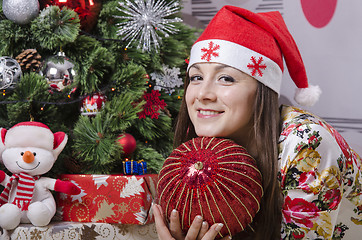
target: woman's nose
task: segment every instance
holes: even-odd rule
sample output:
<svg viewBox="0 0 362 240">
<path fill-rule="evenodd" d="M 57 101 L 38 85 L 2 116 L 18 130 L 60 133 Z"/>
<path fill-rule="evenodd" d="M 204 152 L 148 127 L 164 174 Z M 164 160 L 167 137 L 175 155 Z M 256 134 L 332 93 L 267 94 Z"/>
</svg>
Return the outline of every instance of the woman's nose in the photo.
<svg viewBox="0 0 362 240">
<path fill-rule="evenodd" d="M 27 151 L 23 154 L 22 158 L 23 156 L 23 161 L 26 163 L 31 163 L 33 162 L 35 158 L 33 153 L 29 151 Z"/>
<path fill-rule="evenodd" d="M 198 100 L 201 101 L 212 101 L 216 100 L 217 96 L 215 87 L 212 82 L 210 82 L 204 81 L 201 85 L 199 89 L 198 96 Z"/>
</svg>

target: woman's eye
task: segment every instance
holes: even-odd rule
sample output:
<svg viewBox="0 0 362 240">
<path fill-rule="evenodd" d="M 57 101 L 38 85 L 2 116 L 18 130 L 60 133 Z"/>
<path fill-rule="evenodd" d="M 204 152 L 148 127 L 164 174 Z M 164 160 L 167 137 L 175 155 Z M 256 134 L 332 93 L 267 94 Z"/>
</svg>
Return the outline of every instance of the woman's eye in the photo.
<svg viewBox="0 0 362 240">
<path fill-rule="evenodd" d="M 201 81 L 202 79 L 202 77 L 200 76 L 191 76 L 190 79 L 190 81 Z"/>
<path fill-rule="evenodd" d="M 226 82 L 235 82 L 235 79 L 229 76 L 223 76 L 219 78 L 221 79 L 219 80 Z"/>
</svg>

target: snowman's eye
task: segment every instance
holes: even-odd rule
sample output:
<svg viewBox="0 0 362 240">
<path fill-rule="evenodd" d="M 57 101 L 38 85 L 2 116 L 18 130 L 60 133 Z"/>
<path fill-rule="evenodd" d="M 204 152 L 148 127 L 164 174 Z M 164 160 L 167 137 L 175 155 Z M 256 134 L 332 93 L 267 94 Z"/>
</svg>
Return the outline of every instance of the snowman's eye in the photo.
<svg viewBox="0 0 362 240">
<path fill-rule="evenodd" d="M 33 155 L 36 156 L 36 152 L 33 152 Z"/>
<path fill-rule="evenodd" d="M 25 155 L 24 154 L 24 152 L 21 152 L 21 156 Z"/>
</svg>

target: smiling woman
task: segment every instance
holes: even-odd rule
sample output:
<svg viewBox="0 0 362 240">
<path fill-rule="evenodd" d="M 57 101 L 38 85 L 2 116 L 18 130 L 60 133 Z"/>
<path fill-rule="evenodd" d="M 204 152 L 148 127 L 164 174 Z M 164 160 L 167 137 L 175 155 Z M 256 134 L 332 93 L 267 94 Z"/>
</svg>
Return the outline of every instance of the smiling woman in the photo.
<svg viewBox="0 0 362 240">
<path fill-rule="evenodd" d="M 256 80 L 248 75 L 234 68 L 218 63 L 201 63 L 190 66 L 189 73 L 190 83 L 187 88 L 186 95 L 186 102 L 189 116 L 194 125 L 197 136 L 222 137 L 228 137 L 240 144 L 245 146 L 245 140 L 250 138 L 252 122 L 253 108 L 258 84 Z"/>
<path fill-rule="evenodd" d="M 278 239 L 360 239 L 362 216 L 362 160 L 349 146 L 339 133 L 321 118 L 299 108 L 288 106 L 279 106 L 278 100 L 285 60 L 290 75 L 297 88 L 295 99 L 300 105 L 311 106 L 317 101 L 321 92 L 319 87 L 310 85 L 300 53 L 279 12 L 254 13 L 237 7 L 225 6 L 216 15 L 192 47 L 185 86 L 185 93 L 177 121 L 175 132 L 174 146 L 178 147 L 197 137 L 217 137 L 230 138 L 246 148 L 247 152 L 254 158 L 262 176 L 262 185 L 264 192 L 259 211 L 250 227 L 232 237 L 238 239 Z M 163 221 L 161 206 L 155 205 L 154 209 L 157 229 L 160 239 L 198 239 L 207 240 L 214 239 L 223 226 L 219 224 L 215 224 L 208 228 L 208 224 L 203 224 L 203 216 L 196 217 L 185 236 L 181 232 L 179 216 L 176 210 L 171 212 L 169 226 Z"/>
</svg>

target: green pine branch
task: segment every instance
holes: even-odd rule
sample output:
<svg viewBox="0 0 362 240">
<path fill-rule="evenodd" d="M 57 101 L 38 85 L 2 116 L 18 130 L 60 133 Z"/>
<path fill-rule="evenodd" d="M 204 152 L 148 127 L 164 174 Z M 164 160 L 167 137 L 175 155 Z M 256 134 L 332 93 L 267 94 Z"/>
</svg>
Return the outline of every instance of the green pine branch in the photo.
<svg viewBox="0 0 362 240">
<path fill-rule="evenodd" d="M 91 93 L 96 91 L 100 89 L 102 84 L 107 84 L 105 76 L 112 72 L 115 61 L 113 56 L 106 48 L 102 47 L 96 47 L 89 56 L 89 59 L 85 60 L 82 64 L 82 66 L 79 70 L 79 83 L 84 93 Z"/>
<path fill-rule="evenodd" d="M 80 20 L 76 12 L 65 7 L 61 9 L 57 6 L 49 6 L 41 11 L 38 17 L 34 19 L 31 23 L 31 31 L 34 37 L 40 45 L 42 47 L 48 49 L 56 49 L 70 42 L 73 42 L 77 37 L 79 33 L 80 27 Z"/>
<path fill-rule="evenodd" d="M 29 120 L 41 121 L 45 123 L 53 121 L 56 111 L 53 106 L 48 107 L 45 111 L 41 110 L 44 104 L 40 103 L 44 101 L 49 101 L 48 85 L 45 78 L 36 73 L 32 72 L 23 74 L 21 81 L 18 83 L 8 99 L 10 101 L 18 101 L 13 104 L 7 104 L 7 108 L 8 120 L 11 124 L 15 124 L 22 121 L 31 121 Z"/>
<path fill-rule="evenodd" d="M 84 173 L 97 174 L 110 174 L 119 158 L 119 154 L 120 152 L 115 143 L 116 136 L 109 131 L 108 130 L 112 117 L 110 114 L 102 115 L 98 114 L 94 118 L 90 118 L 87 116 L 81 116 L 74 128 L 74 143 L 73 150 L 80 162 L 84 164 Z"/>
</svg>

